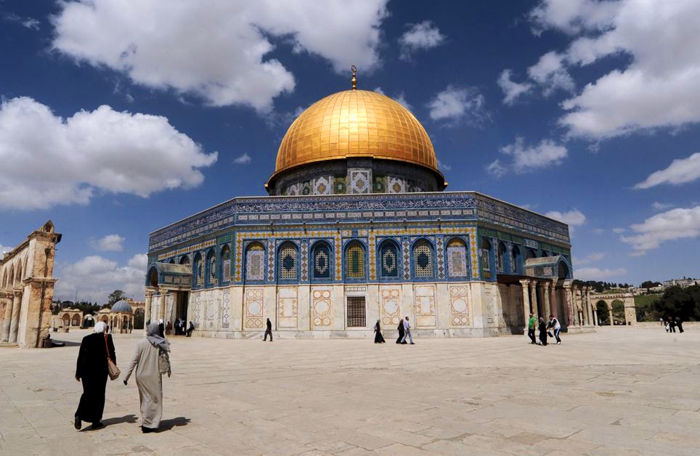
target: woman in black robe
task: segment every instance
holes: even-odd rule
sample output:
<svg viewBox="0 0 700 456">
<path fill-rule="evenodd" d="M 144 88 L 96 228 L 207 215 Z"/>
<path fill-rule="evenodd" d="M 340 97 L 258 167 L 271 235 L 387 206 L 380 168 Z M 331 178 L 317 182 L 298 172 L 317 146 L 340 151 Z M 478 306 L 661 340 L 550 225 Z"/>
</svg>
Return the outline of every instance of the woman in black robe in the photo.
<svg viewBox="0 0 700 456">
<path fill-rule="evenodd" d="M 401 319 L 399 323 L 397 328 L 398 332 L 398 337 L 396 341 L 397 345 L 398 343 L 399 345 L 404 337 L 404 331 L 405 331 L 404 327 L 404 323 L 402 319 Z"/>
<path fill-rule="evenodd" d="M 103 427 L 101 422 L 105 403 L 105 393 L 108 375 L 108 369 L 107 354 L 109 349 L 109 356 L 116 365 L 116 354 L 111 335 L 106 334 L 106 323 L 98 322 L 94 328 L 94 333 L 83 338 L 80 348 L 75 377 L 77 381 L 82 381 L 83 391 L 78 408 L 75 414 L 74 427 L 80 431 L 83 421 L 91 423 L 93 429 Z"/>
<path fill-rule="evenodd" d="M 541 345 L 546 346 L 547 344 L 547 326 L 543 317 L 539 317 L 539 327 L 538 325 L 539 332 L 539 338 Z"/>
<path fill-rule="evenodd" d="M 385 338 L 384 340 L 383 336 L 381 332 L 380 321 L 378 319 L 374 327 L 375 335 L 374 344 L 380 343 L 385 343 Z"/>
</svg>

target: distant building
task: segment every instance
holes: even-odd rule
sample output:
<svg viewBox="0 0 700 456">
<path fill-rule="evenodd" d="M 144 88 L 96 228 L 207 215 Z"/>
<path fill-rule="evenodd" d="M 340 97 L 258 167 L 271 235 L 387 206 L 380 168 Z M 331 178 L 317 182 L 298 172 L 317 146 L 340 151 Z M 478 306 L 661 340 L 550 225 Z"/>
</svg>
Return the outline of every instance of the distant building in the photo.
<svg viewBox="0 0 700 456">
<path fill-rule="evenodd" d="M 61 234 L 55 233 L 53 223 L 49 220 L 39 229 L 33 232 L 20 244 L 5 254 L 0 261 L 0 327 L 2 328 L 1 341 L 6 343 L 15 344 L 22 348 L 32 348 L 39 347 L 41 338 L 48 334 L 51 321 L 51 306 L 56 279 L 52 277 L 54 264 L 55 246 L 61 239 Z"/>
</svg>

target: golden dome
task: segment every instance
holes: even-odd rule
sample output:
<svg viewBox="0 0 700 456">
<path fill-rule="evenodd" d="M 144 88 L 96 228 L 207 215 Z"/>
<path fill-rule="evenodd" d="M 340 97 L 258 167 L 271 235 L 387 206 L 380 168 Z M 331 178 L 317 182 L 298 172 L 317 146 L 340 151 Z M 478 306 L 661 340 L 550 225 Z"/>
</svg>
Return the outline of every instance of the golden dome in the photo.
<svg viewBox="0 0 700 456">
<path fill-rule="evenodd" d="M 278 152 L 274 177 L 281 172 L 297 166 L 315 162 L 353 157 L 369 157 L 377 159 L 396 160 L 422 166 L 438 173 L 437 161 L 431 140 L 420 122 L 405 108 L 397 102 L 379 93 L 360 90 L 349 90 L 330 95 L 315 103 L 303 112 L 291 125 L 282 141 Z"/>
</svg>

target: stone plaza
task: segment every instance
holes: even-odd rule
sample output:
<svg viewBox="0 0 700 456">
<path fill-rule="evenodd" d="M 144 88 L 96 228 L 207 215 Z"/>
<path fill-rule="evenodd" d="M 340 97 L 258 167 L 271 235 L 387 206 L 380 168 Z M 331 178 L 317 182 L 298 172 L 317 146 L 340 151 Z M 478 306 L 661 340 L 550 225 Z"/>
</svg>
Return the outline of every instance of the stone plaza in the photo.
<svg viewBox="0 0 700 456">
<path fill-rule="evenodd" d="M 141 434 L 137 421 L 139 416 L 138 395 L 134 382 L 109 381 L 103 429 L 75 431 L 71 423 L 82 388 L 73 378 L 79 341 L 88 331 L 80 330 L 54 336 L 67 342 L 67 347 L 28 351 L 14 348 L 0 348 L 0 455 L 184 454 L 273 455 L 457 454 L 534 455 L 592 454 L 596 455 L 657 454 L 697 455 L 700 447 L 700 391 L 697 380 L 700 373 L 700 326 L 688 325 L 685 334 L 666 334 L 660 327 L 646 324 L 632 327 L 601 327 L 594 333 L 563 335 L 563 345 L 543 347 L 528 345 L 525 336 L 467 339 L 416 339 L 416 346 L 396 346 L 387 330 L 387 344 L 376 346 L 370 339 L 326 340 L 226 340 L 198 337 L 172 337 L 173 377 L 164 379 L 164 429 L 156 434 Z M 114 334 L 119 365 L 124 371 L 142 334 Z"/>
</svg>

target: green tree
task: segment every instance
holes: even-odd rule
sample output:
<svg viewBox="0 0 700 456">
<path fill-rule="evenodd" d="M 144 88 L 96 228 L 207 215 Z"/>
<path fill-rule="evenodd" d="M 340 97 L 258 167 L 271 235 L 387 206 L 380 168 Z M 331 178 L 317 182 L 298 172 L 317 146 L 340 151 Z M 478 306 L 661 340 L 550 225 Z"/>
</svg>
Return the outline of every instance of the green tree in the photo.
<svg viewBox="0 0 700 456">
<path fill-rule="evenodd" d="M 111 293 L 108 297 L 108 305 L 111 309 L 111 306 L 115 304 L 117 302 L 126 298 L 124 291 L 120 290 L 115 290 L 115 291 Z"/>
</svg>

